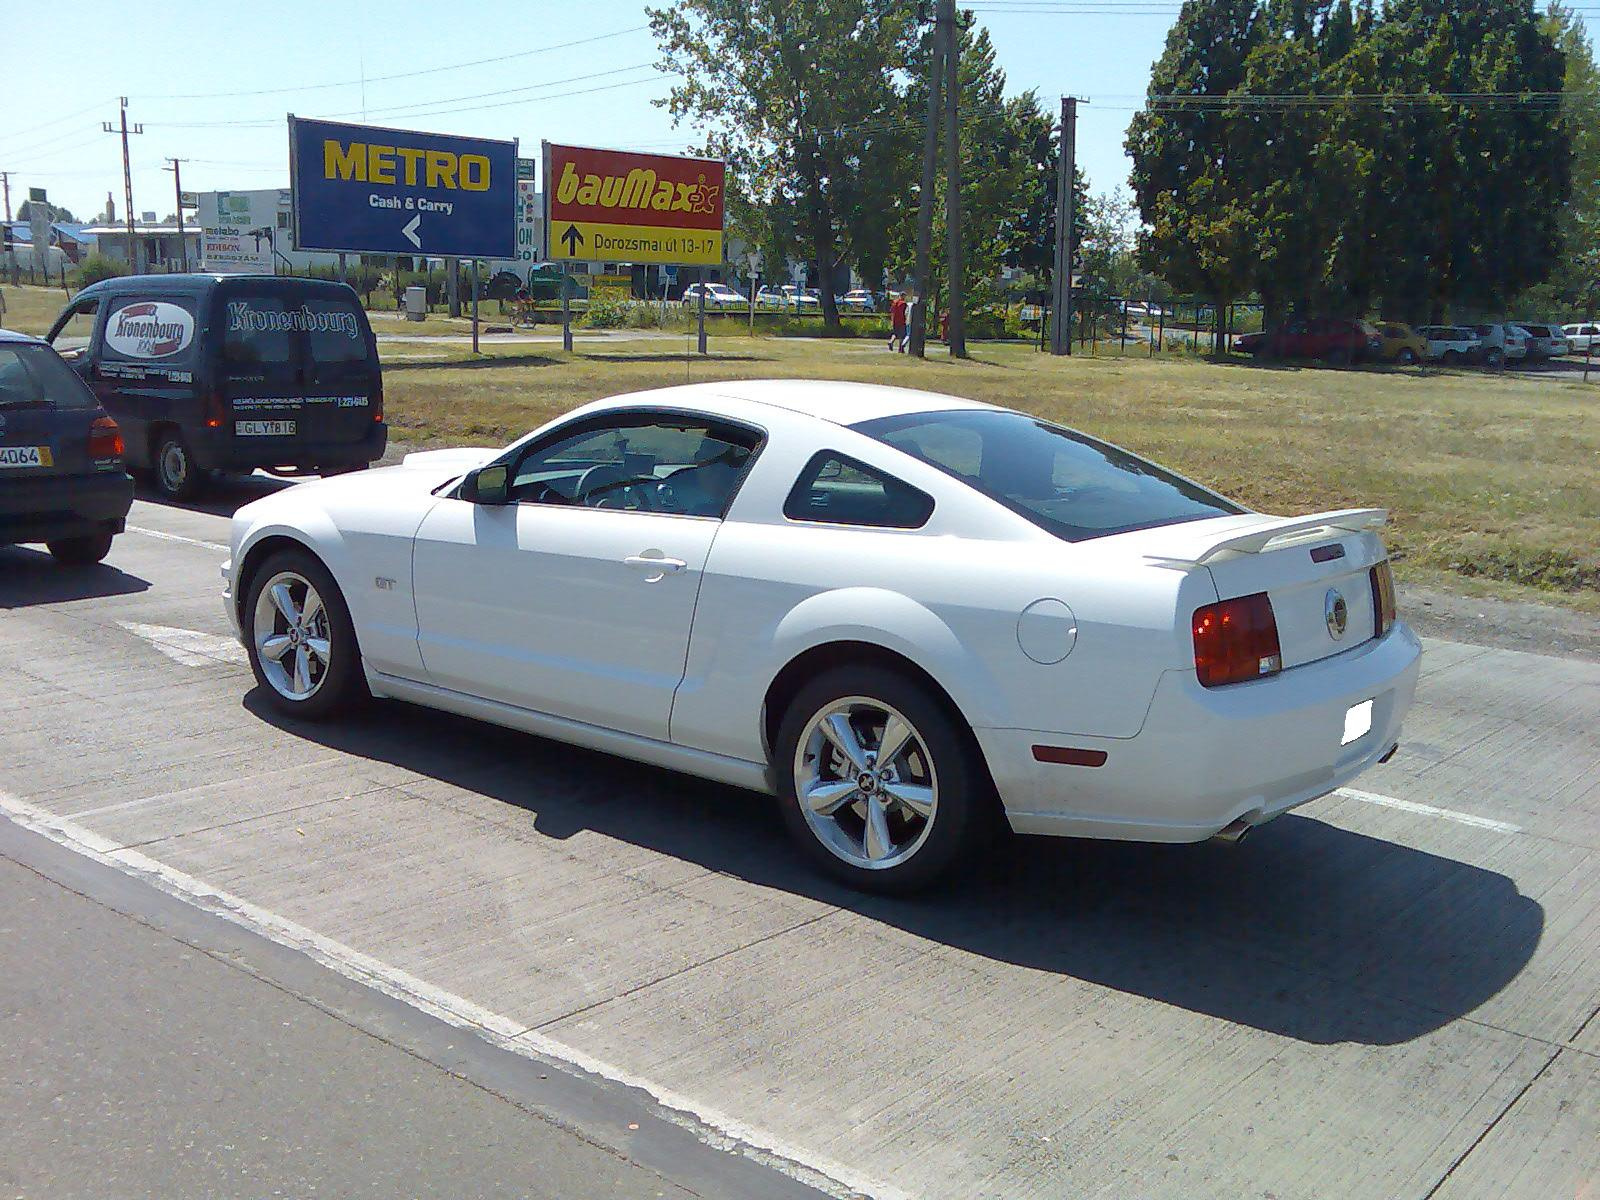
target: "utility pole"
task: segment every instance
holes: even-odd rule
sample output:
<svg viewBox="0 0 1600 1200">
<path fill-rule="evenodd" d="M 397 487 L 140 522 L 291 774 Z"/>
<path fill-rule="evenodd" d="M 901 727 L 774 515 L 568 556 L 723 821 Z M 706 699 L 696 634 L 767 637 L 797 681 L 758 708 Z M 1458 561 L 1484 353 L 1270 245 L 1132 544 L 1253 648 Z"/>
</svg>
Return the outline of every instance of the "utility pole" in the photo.
<svg viewBox="0 0 1600 1200">
<path fill-rule="evenodd" d="M 920 358 L 925 357 L 926 322 L 931 293 L 931 260 L 941 101 L 942 76 L 944 68 L 944 22 L 936 17 L 930 40 L 930 55 L 927 76 L 928 101 L 924 140 L 914 282 L 916 301 L 911 310 L 909 328 L 909 352 Z"/>
<path fill-rule="evenodd" d="M 180 162 L 188 161 L 173 157 L 168 159 L 174 179 L 178 232 L 183 273 L 189 273 L 189 264 L 183 215 L 183 194 L 181 186 Z"/>
<path fill-rule="evenodd" d="M 964 239 L 962 235 L 961 175 L 959 114 L 959 40 L 956 18 L 955 0 L 940 0 L 940 17 L 944 28 L 946 192 L 946 238 L 948 289 L 948 351 L 953 358 L 967 357 L 964 332 Z"/>
<path fill-rule="evenodd" d="M 1052 285 L 1052 328 L 1051 351 L 1053 355 L 1072 355 L 1072 257 L 1071 234 L 1075 219 L 1075 137 L 1077 98 L 1062 97 L 1056 214 L 1056 239 Z"/>
<path fill-rule="evenodd" d="M 9 190 L 9 172 L 0 172 L 0 186 L 3 186 L 4 196 L 4 218 L 7 223 L 12 222 L 12 214 Z"/>
<path fill-rule="evenodd" d="M 127 118 L 128 97 L 122 95 L 119 99 L 120 111 L 120 131 L 124 180 L 129 263 L 131 271 L 136 275 L 141 273 L 134 229 L 134 215 L 131 184 L 131 171 L 128 138 L 130 134 L 143 134 L 142 122 L 130 128 Z M 110 122 L 102 122 L 103 132 L 116 133 L 119 129 Z"/>
</svg>

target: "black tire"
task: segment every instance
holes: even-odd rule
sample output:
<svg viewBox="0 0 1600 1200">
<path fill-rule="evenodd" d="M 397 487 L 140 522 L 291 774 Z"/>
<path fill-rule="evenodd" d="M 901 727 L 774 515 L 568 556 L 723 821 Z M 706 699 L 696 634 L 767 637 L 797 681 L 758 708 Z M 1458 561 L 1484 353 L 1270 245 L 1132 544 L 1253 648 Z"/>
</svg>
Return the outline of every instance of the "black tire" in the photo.
<svg viewBox="0 0 1600 1200">
<path fill-rule="evenodd" d="M 1457 364 L 1461 357 L 1459 352 L 1453 349 L 1446 349 L 1441 356 L 1441 362 L 1447 366 L 1452 366 Z"/>
<path fill-rule="evenodd" d="M 994 790 L 971 731 L 943 700 L 899 672 L 875 666 L 833 668 L 802 687 L 782 717 L 775 748 L 780 805 L 788 832 L 817 868 L 861 891 L 901 895 L 919 891 L 970 866 L 987 845 L 994 826 Z M 935 812 L 919 846 L 894 867 L 876 868 L 855 865 L 829 849 L 808 821 L 797 793 L 796 772 L 801 740 L 814 719 L 833 705 L 849 698 L 865 698 L 901 713 L 916 731 L 916 744 L 927 754 L 937 786 Z"/>
<path fill-rule="evenodd" d="M 1341 367 L 1350 365 L 1353 360 L 1352 352 L 1347 348 L 1340 347 L 1330 351 L 1326 356 L 1325 360 L 1330 366 Z"/>
<path fill-rule="evenodd" d="M 158 493 L 169 499 L 181 501 L 191 500 L 200 494 L 207 481 L 205 471 L 199 467 L 180 431 L 168 426 L 159 432 L 155 442 L 152 464 L 154 484 Z"/>
<path fill-rule="evenodd" d="M 306 720 L 321 720 L 349 712 L 370 699 L 363 671 L 358 641 L 346 601 L 331 573 L 309 550 L 293 549 L 273 553 L 250 575 L 240 615 L 250 666 L 264 695 L 275 710 L 285 715 Z M 288 573 L 297 576 L 315 588 L 325 608 L 330 659 L 315 690 L 304 699 L 290 699 L 268 677 L 254 633 L 255 614 L 264 589 L 274 580 Z"/>
<path fill-rule="evenodd" d="M 97 533 L 55 540 L 47 543 L 47 549 L 55 560 L 63 565 L 74 566 L 89 565 L 101 562 L 111 550 L 114 534 L 109 531 L 102 531 Z"/>
<path fill-rule="evenodd" d="M 1491 347 L 1486 351 L 1485 358 L 1485 365 L 1492 367 L 1498 367 L 1504 362 L 1504 351 L 1498 347 Z"/>
<path fill-rule="evenodd" d="M 1398 364 L 1406 366 L 1413 365 L 1417 362 L 1417 354 L 1409 347 L 1402 347 L 1398 352 L 1396 356 L 1396 360 Z"/>
</svg>

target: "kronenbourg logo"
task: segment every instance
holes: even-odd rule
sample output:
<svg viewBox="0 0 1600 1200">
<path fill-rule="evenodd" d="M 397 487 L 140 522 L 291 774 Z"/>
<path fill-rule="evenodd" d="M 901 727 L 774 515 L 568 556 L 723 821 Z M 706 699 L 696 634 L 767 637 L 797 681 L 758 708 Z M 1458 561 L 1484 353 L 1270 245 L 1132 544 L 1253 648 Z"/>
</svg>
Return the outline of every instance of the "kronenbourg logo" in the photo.
<svg viewBox="0 0 1600 1200">
<path fill-rule="evenodd" d="M 191 343 L 194 332 L 194 319 L 191 313 L 177 305 L 156 301 L 143 301 L 128 305 L 112 313 L 107 326 L 106 344 L 114 351 L 126 357 L 139 358 L 163 358 L 179 353 Z"/>
</svg>

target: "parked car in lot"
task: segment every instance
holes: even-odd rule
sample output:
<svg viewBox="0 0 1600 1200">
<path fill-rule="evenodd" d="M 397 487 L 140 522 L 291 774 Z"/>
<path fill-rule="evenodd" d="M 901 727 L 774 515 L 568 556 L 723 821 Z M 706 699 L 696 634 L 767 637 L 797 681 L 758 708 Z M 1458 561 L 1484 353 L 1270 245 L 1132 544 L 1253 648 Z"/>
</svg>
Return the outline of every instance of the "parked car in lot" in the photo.
<svg viewBox="0 0 1600 1200">
<path fill-rule="evenodd" d="M 1568 345 L 1561 328 L 1539 323 L 1516 322 L 1517 326 L 1527 335 L 1527 361 L 1538 362 L 1568 354 Z"/>
<path fill-rule="evenodd" d="M 779 307 L 789 302 L 785 294 L 780 288 L 768 287 L 761 287 L 757 293 L 757 307 Z"/>
<path fill-rule="evenodd" d="M 880 306 L 877 295 L 868 289 L 857 289 L 849 292 L 838 299 L 837 306 L 840 310 L 869 313 L 878 311 Z"/>
<path fill-rule="evenodd" d="M 748 306 L 748 298 L 725 284 L 717 283 L 697 284 L 688 285 L 684 290 L 681 299 L 684 307 L 698 307 L 700 291 L 704 289 L 707 309 L 743 308 Z"/>
<path fill-rule="evenodd" d="M 381 373 L 373 333 L 355 291 L 332 281 L 273 276 L 176 274 L 113 278 L 89 286 L 76 295 L 48 333 L 51 342 L 87 333 L 87 345 L 69 350 L 68 359 L 123 431 L 128 465 L 152 470 L 157 489 L 168 498 L 187 499 L 199 493 L 211 471 L 249 472 L 261 467 L 291 475 L 361 468 L 382 457 L 386 446 Z"/>
<path fill-rule="evenodd" d="M 1394 751 L 1419 672 L 1420 643 L 1397 616 L 1379 509 L 1285 518 L 1256 513 L 1117 447 L 1029 415 L 938 394 L 808 380 L 687 385 L 620 396 L 581 407 L 503 448 L 413 453 L 398 467 L 290 488 L 239 509 L 233 521 L 224 600 L 266 702 L 293 718 L 328 718 L 368 695 L 410 700 L 777 796 L 790 831 L 815 863 L 860 887 L 901 891 L 927 884 L 981 849 L 991 812 L 1022 833 L 1176 842 L 1229 839 L 1344 784 Z"/>
<path fill-rule="evenodd" d="M 1591 353 L 1596 338 L 1600 338 L 1600 324 L 1586 323 L 1573 323 L 1562 326 L 1562 331 L 1570 353 Z"/>
<path fill-rule="evenodd" d="M 1474 328 L 1459 326 L 1426 325 L 1418 327 L 1417 331 L 1426 341 L 1426 359 L 1448 365 L 1479 362 L 1483 355 L 1483 345 Z"/>
<path fill-rule="evenodd" d="M 1409 325 L 1402 322 L 1378 322 L 1376 328 L 1380 341 L 1378 356 L 1381 360 L 1406 365 L 1416 364 L 1426 358 L 1428 353 L 1428 344 L 1426 339 Z"/>
<path fill-rule="evenodd" d="M 1517 326 L 1495 323 L 1476 325 L 1473 330 L 1480 343 L 1482 358 L 1487 365 L 1495 366 L 1524 360 L 1527 354 L 1527 334 Z"/>
<path fill-rule="evenodd" d="M 109 553 L 114 536 L 122 531 L 132 502 L 133 484 L 124 467 L 122 433 L 83 381 L 49 345 L 37 338 L 0 330 L 0 544 L 44 543 L 53 557 L 66 565 L 98 562 Z"/>
<path fill-rule="evenodd" d="M 1319 359 L 1334 363 L 1356 362 L 1380 354 L 1381 340 L 1376 331 L 1362 321 L 1334 318 L 1292 318 L 1276 329 L 1242 336 L 1234 342 L 1240 350 L 1262 357 L 1292 359 Z"/>
</svg>

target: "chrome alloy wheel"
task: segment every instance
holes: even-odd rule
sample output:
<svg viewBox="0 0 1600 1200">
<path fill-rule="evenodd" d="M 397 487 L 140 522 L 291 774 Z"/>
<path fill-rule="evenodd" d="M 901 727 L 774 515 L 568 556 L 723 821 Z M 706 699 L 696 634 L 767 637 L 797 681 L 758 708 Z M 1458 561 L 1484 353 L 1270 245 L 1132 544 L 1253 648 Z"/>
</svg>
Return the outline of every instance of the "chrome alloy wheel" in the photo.
<svg viewBox="0 0 1600 1200">
<path fill-rule="evenodd" d="M 317 693 L 327 676 L 332 654 L 329 620 L 323 601 L 311 583 L 295 572 L 285 571 L 273 576 L 258 593 L 253 620 L 253 642 L 263 675 L 276 692 L 290 701 L 305 701 Z"/>
<path fill-rule="evenodd" d="M 880 701 L 860 696 L 836 700 L 812 716 L 799 740 L 793 769 L 799 807 L 813 834 L 831 853 L 850 865 L 869 871 L 898 867 L 918 851 L 926 841 L 937 817 L 938 787 L 934 765 L 920 733 L 901 713 Z"/>
</svg>

